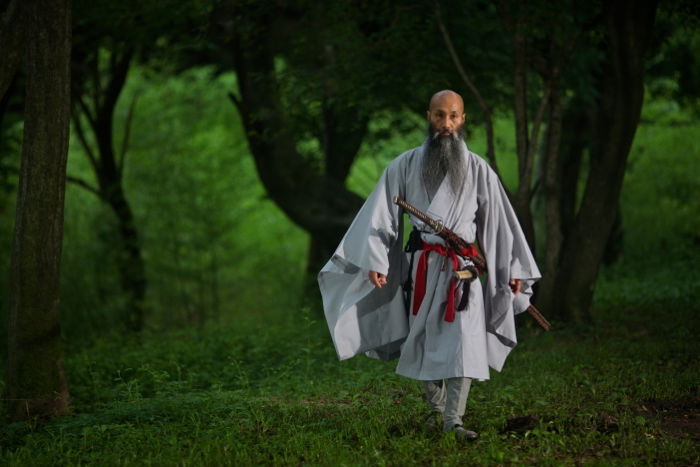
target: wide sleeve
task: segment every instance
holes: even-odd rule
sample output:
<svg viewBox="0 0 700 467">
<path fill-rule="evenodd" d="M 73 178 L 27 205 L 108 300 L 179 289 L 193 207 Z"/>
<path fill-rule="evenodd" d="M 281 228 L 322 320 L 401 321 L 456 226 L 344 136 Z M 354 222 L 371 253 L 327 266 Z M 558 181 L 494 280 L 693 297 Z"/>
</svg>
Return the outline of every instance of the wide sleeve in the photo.
<svg viewBox="0 0 700 467">
<path fill-rule="evenodd" d="M 478 185 L 477 236 L 488 266 L 488 272 L 484 289 L 484 299 L 487 328 L 489 335 L 489 362 L 491 366 L 500 371 L 507 354 L 517 343 L 514 319 L 515 314 L 523 312 L 528 308 L 532 294 L 532 286 L 541 276 L 518 220 L 498 177 L 484 161 L 479 167 Z M 510 279 L 520 279 L 522 285 L 521 292 L 517 295 L 513 294 L 508 284 Z"/>
<path fill-rule="evenodd" d="M 399 208 L 393 202 L 394 196 L 403 195 L 403 183 L 399 164 L 392 164 L 386 169 L 372 192 L 358 213 L 332 257 L 319 273 L 318 280 L 323 302 L 324 312 L 339 359 L 346 359 L 363 352 L 376 351 L 373 356 L 388 359 L 397 357 L 399 346 L 407 334 L 408 328 L 401 285 L 406 268 L 401 246 L 402 236 L 402 223 Z M 374 288 L 367 276 L 370 269 L 387 275 L 388 284 L 380 289 Z"/>
<path fill-rule="evenodd" d="M 388 274 L 389 264 L 389 250 L 398 237 L 400 217 L 399 208 L 393 202 L 393 197 L 398 195 L 399 189 L 397 177 L 393 176 L 388 167 L 382 175 L 374 189 L 358 213 L 335 252 L 333 256 L 367 271 L 373 270 L 384 274 Z"/>
</svg>

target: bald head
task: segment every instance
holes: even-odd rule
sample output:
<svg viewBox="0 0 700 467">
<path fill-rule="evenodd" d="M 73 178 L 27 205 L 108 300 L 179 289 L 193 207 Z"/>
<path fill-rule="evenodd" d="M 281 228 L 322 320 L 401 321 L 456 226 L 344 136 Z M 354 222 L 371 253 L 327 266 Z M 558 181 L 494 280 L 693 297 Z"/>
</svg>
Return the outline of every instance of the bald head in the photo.
<svg viewBox="0 0 700 467">
<path fill-rule="evenodd" d="M 429 111 L 435 108 L 446 106 L 450 108 L 453 108 L 461 113 L 464 113 L 464 105 L 462 97 L 457 93 L 451 90 L 442 90 L 434 94 L 431 98 L 429 104 Z"/>
<path fill-rule="evenodd" d="M 465 121 L 464 105 L 462 97 L 454 91 L 448 90 L 443 90 L 434 94 L 430 100 L 427 118 L 432 131 L 438 132 L 442 135 L 447 135 L 452 132 L 456 131 L 460 131 Z"/>
</svg>

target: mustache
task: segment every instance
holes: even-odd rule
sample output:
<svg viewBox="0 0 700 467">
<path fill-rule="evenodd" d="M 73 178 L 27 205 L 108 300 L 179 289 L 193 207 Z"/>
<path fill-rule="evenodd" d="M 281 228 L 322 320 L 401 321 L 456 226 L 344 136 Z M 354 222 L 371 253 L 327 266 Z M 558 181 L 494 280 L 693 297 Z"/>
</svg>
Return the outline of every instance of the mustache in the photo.
<svg viewBox="0 0 700 467">
<path fill-rule="evenodd" d="M 437 142 L 440 137 L 447 136 L 442 133 L 449 133 L 449 136 L 452 141 L 457 141 L 461 139 L 463 135 L 463 126 L 461 126 L 455 130 L 439 130 L 434 127 L 430 124 L 428 133 L 430 141 L 433 142 Z"/>
</svg>

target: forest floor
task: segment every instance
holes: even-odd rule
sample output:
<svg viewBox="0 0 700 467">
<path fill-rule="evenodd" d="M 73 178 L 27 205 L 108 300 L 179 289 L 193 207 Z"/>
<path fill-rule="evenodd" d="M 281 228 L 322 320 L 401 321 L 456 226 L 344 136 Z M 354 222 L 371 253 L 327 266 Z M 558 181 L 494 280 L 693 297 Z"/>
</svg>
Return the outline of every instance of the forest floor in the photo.
<svg viewBox="0 0 700 467">
<path fill-rule="evenodd" d="M 0 432 L 0 464 L 5 465 L 516 465 L 697 465 L 700 461 L 700 358 L 697 284 L 683 290 L 673 287 L 641 288 L 636 278 L 610 277 L 601 284 L 594 312 L 594 327 L 576 327 L 555 322 L 552 332 L 543 333 L 525 316 L 518 318 L 520 340 L 501 373 L 492 372 L 492 380 L 473 384 L 464 424 L 480 433 L 480 440 L 464 445 L 449 434 L 423 429 L 420 422 L 427 413 L 417 383 L 393 374 L 394 364 L 360 357 L 338 362 L 325 323 L 317 310 L 280 310 L 274 322 L 257 322 L 252 312 L 237 322 L 204 328 L 146 335 L 140 342 L 104 337 L 91 344 L 66 348 L 65 365 L 73 401 L 72 415 L 44 422 L 34 421 L 4 426 Z"/>
</svg>

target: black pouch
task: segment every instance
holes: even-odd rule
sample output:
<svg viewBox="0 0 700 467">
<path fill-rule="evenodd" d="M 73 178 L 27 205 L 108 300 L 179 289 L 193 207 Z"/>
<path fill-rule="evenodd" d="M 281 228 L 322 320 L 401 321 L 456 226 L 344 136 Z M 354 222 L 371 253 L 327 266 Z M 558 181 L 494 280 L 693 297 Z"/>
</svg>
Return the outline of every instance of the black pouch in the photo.
<svg viewBox="0 0 700 467">
<path fill-rule="evenodd" d="M 473 281 L 477 279 L 478 275 L 477 269 L 473 266 L 468 266 L 463 269 L 468 270 L 472 273 L 472 278 L 467 280 L 463 280 L 462 289 L 462 295 L 456 311 L 465 311 L 467 308 L 469 295 L 470 285 Z"/>
<path fill-rule="evenodd" d="M 421 238 L 420 232 L 414 225 L 405 246 L 404 251 L 411 254 L 408 273 L 407 277 L 402 286 L 407 312 L 409 310 L 413 285 L 412 277 L 414 257 L 416 251 L 422 250 L 423 246 L 423 242 Z"/>
</svg>

